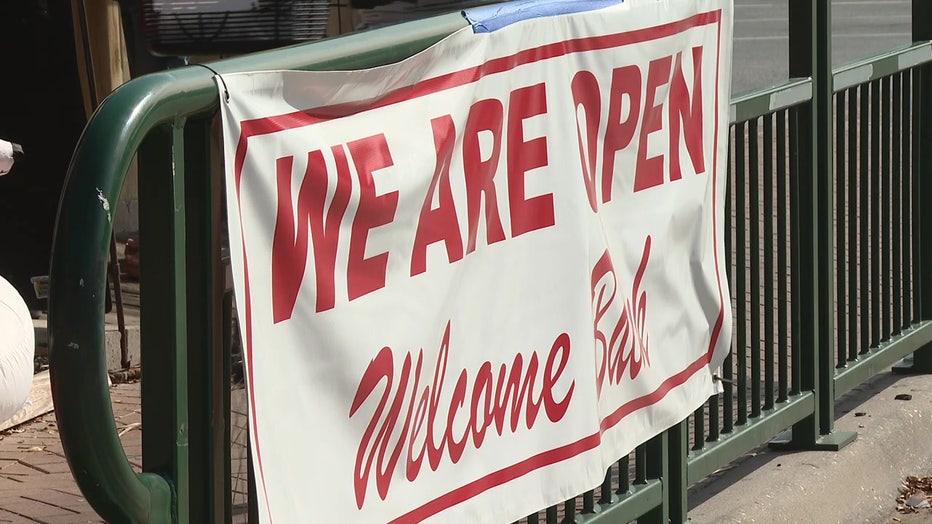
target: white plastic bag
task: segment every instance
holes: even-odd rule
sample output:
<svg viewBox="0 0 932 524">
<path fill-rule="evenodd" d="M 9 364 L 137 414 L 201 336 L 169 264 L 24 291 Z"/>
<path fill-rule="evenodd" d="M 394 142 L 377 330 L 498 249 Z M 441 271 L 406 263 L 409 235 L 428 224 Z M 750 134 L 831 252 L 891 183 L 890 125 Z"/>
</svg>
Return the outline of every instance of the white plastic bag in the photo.
<svg viewBox="0 0 932 524">
<path fill-rule="evenodd" d="M 34 327 L 28 308 L 22 298 L 12 285 L 0 276 L 0 421 L 5 421 L 18 412 L 28 397 L 32 386 L 34 367 L 35 336 Z"/>
<path fill-rule="evenodd" d="M 14 154 L 15 150 L 14 146 L 11 142 L 0 140 L 0 176 L 7 174 L 12 169 L 14 162 Z"/>
</svg>

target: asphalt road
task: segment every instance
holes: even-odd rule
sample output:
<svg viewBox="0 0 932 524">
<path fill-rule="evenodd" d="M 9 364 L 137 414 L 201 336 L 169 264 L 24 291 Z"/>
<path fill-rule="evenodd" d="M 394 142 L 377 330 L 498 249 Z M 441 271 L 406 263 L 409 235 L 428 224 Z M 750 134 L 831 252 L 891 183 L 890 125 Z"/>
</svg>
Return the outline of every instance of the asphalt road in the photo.
<svg viewBox="0 0 932 524">
<path fill-rule="evenodd" d="M 735 0 L 734 49 L 732 92 L 737 94 L 781 83 L 788 77 L 787 59 L 788 35 L 787 0 Z M 910 22 L 911 0 L 832 0 L 832 16 L 833 30 L 832 47 L 833 65 L 840 65 L 876 54 L 885 50 L 908 44 L 910 40 Z"/>
</svg>

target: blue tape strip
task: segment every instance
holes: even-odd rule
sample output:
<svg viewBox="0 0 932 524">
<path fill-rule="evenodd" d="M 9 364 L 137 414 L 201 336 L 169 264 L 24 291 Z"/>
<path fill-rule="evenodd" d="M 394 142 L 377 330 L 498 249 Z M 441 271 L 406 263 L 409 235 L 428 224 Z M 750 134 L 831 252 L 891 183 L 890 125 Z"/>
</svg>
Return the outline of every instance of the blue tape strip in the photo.
<svg viewBox="0 0 932 524">
<path fill-rule="evenodd" d="M 624 0 L 518 0 L 509 2 L 479 7 L 463 11 L 463 14 L 472 26 L 474 33 L 490 33 L 520 21 L 535 18 L 596 10 L 622 3 Z"/>
</svg>

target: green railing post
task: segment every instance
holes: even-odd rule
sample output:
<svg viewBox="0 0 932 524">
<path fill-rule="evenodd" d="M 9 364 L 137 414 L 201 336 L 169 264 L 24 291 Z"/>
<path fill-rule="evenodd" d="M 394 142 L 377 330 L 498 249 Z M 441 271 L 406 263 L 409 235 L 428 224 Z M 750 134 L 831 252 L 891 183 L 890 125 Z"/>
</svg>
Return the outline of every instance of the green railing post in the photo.
<svg viewBox="0 0 932 524">
<path fill-rule="evenodd" d="M 223 292 L 222 273 L 220 269 L 221 194 L 222 162 L 220 158 L 212 158 L 211 126 L 214 118 L 200 118 L 187 121 L 184 132 L 185 150 L 186 259 L 187 285 L 188 355 L 188 387 L 190 516 L 190 522 L 225 522 L 232 518 L 226 495 L 231 489 L 227 451 L 230 447 L 229 433 L 230 411 L 229 403 L 230 373 L 226 372 L 229 355 L 225 355 L 221 337 Z M 218 131 L 214 136 L 217 141 L 220 135 Z"/>
<path fill-rule="evenodd" d="M 188 522 L 189 508 L 189 453 L 187 343 L 187 310 L 184 136 L 184 119 L 180 118 L 169 124 L 156 127 L 145 139 L 139 151 L 140 235 L 144 240 L 140 247 L 141 345 L 142 378 L 143 470 L 170 478 L 173 488 L 172 512 L 174 522 Z"/>
<path fill-rule="evenodd" d="M 914 168 L 917 172 L 919 202 L 932 202 L 932 147 L 929 147 L 932 142 L 932 64 L 926 63 L 917 68 L 919 92 L 913 111 L 918 111 L 918 129 L 914 130 L 913 146 L 917 152 L 918 163 Z M 918 295 L 918 315 L 921 320 L 932 320 L 932 225 L 932 206 L 926 204 L 919 207 L 917 211 L 919 238 L 915 240 L 916 249 L 915 254 L 918 261 L 915 265 L 918 283 L 915 289 Z M 914 43 L 932 40 L 932 4 L 926 0 L 912 0 L 912 39 Z M 894 371 L 902 373 L 932 373 L 932 346 L 926 346 L 916 351 L 901 364 L 893 367 Z"/>
<path fill-rule="evenodd" d="M 921 202 L 932 202 L 932 136 L 932 63 L 925 63 L 919 68 L 920 80 L 918 145 L 919 163 L 918 167 L 920 184 L 919 191 Z M 923 320 L 932 320 L 932 206 L 928 205 L 919 206 L 920 244 L 919 256 L 921 276 L 920 281 L 920 315 Z M 932 4 L 924 0 L 913 0 L 912 29 L 914 41 L 925 41 L 932 40 Z M 913 358 L 914 372 L 932 373 L 932 347 L 928 346 L 914 353 Z"/>
<path fill-rule="evenodd" d="M 235 312 L 233 307 L 234 295 L 232 290 L 226 291 L 225 280 L 224 281 L 221 316 L 221 328 L 222 372 L 225 379 L 224 384 L 227 390 L 231 389 L 232 365 L 233 325 L 233 316 Z M 222 448 L 223 452 L 222 463 L 223 473 L 226 484 L 225 492 L 223 494 L 222 503 L 228 516 L 232 514 L 233 497 L 232 474 L 232 417 L 231 413 L 232 403 L 231 395 L 222 395 L 223 407 L 222 415 L 226 418 L 222 433 L 223 444 Z M 225 279 L 225 272 L 222 277 Z M 228 518 L 225 522 L 229 522 Z"/>
<path fill-rule="evenodd" d="M 797 151 L 795 158 L 796 192 L 791 196 L 795 210 L 792 227 L 793 280 L 792 303 L 794 318 L 793 344 L 794 366 L 798 366 L 802 391 L 812 390 L 816 396 L 814 413 L 793 426 L 790 441 L 772 441 L 774 447 L 837 450 L 854 440 L 855 433 L 832 433 L 834 418 L 834 358 L 833 199 L 834 195 L 832 95 L 833 87 L 831 60 L 831 0 L 789 0 L 789 77 L 794 78 L 811 77 L 813 97 L 810 103 L 797 109 L 791 127 Z"/>
</svg>

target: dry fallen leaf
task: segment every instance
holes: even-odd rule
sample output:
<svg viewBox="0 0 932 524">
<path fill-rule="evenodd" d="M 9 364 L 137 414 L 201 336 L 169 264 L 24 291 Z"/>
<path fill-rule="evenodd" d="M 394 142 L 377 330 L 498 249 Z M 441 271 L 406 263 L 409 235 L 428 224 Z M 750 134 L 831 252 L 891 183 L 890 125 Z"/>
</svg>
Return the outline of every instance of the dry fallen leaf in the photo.
<svg viewBox="0 0 932 524">
<path fill-rule="evenodd" d="M 130 431 L 134 429 L 141 428 L 142 424 L 138 422 L 134 423 L 131 423 L 126 426 L 118 433 L 118 437 L 121 437 Z"/>
<path fill-rule="evenodd" d="M 901 513 L 912 513 L 917 512 L 921 509 L 927 509 L 932 507 L 932 477 L 925 477 L 907 476 L 898 488 L 899 494 L 897 498 L 897 510 Z"/>
</svg>

